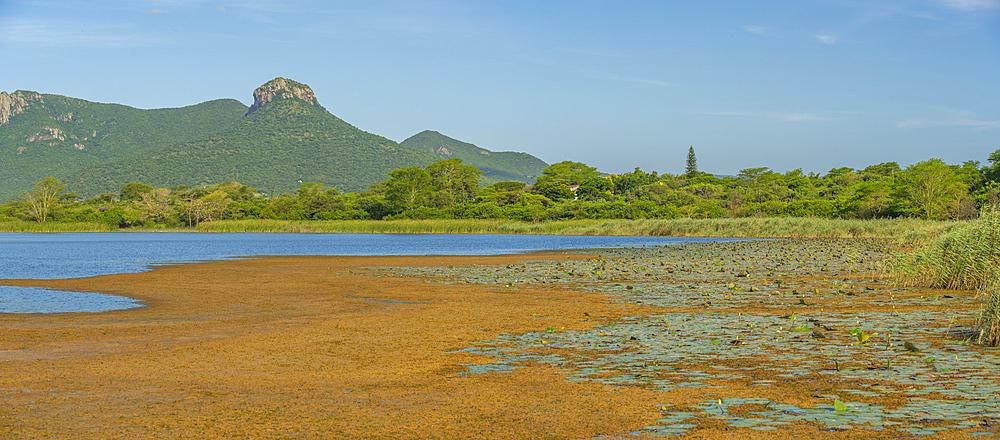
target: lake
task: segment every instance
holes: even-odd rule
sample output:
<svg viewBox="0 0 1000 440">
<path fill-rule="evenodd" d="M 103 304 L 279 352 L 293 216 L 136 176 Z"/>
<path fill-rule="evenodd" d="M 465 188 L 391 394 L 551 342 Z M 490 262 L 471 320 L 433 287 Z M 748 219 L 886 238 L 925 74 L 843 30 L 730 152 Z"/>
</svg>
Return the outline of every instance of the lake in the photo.
<svg viewBox="0 0 1000 440">
<path fill-rule="evenodd" d="M 306 255 L 339 256 L 494 255 L 531 252 L 669 245 L 693 242 L 726 241 L 737 239 L 615 236 L 445 234 L 306 234 L 284 233 L 54 233 L 50 234 L 0 233 L 0 279 L 63 279 L 122 273 L 138 273 L 158 265 L 268 256 L 299 256 Z M 142 306 L 132 299 L 88 292 L 67 292 L 37 288 L 0 286 L 0 313 L 92 312 Z"/>
</svg>

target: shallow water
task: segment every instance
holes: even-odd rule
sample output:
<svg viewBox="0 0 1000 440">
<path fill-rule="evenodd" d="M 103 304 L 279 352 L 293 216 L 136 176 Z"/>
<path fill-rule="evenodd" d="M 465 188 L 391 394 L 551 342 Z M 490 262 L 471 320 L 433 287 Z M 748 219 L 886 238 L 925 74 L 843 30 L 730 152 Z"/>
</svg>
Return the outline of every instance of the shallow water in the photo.
<svg viewBox="0 0 1000 440">
<path fill-rule="evenodd" d="M 886 431 L 888 437 L 934 436 L 945 430 L 965 435 L 997 437 L 1000 420 L 1000 349 L 974 346 L 963 340 L 977 314 L 978 301 L 967 292 L 926 291 L 898 286 L 872 276 L 886 254 L 879 242 L 785 240 L 741 243 L 712 243 L 679 247 L 602 251 L 591 260 L 527 262 L 505 266 L 477 266 L 392 268 L 391 276 L 420 276 L 443 283 L 470 283 L 502 286 L 508 289 L 542 285 L 601 293 L 619 302 L 661 308 L 661 313 L 624 318 L 585 330 L 565 331 L 539 323 L 537 332 L 507 335 L 475 343 L 459 352 L 490 356 L 494 362 L 468 365 L 465 374 L 508 372 L 533 364 L 547 365 L 565 373 L 568 381 L 589 381 L 609 388 L 638 387 L 656 391 L 703 389 L 720 397 L 692 404 L 652 401 L 663 416 L 644 430 L 652 436 L 678 436 L 691 433 L 707 418 L 731 428 L 771 431 L 796 423 L 809 423 L 829 431 L 868 429 Z M 745 396 L 725 396 L 727 385 L 752 385 Z M 745 405 L 756 406 L 738 416 L 729 410 Z M 809 405 L 791 404 L 786 395 L 795 395 Z M 905 341 L 916 345 L 918 353 L 905 348 Z"/>
<path fill-rule="evenodd" d="M 58 313 L 81 312 L 98 312 L 133 308 L 144 306 L 140 301 L 127 297 L 90 292 L 67 291 L 33 287 L 7 286 L 0 286 L 0 313 Z"/>
<path fill-rule="evenodd" d="M 60 233 L 46 234 L 0 233 L 0 279 L 67 279 L 110 274 L 143 272 L 157 265 L 264 256 L 322 255 L 365 256 L 394 255 L 491 255 L 562 250 L 666 245 L 690 242 L 729 241 L 733 239 L 603 236 L 449 234 L 306 234 L 284 233 Z M 35 288 L 5 287 L 0 295 L 0 313 L 29 313 L 92 312 L 135 307 L 139 305 L 93 293 L 55 291 Z"/>
<path fill-rule="evenodd" d="M 109 274 L 142 272 L 154 265 L 261 256 L 334 255 L 353 256 L 406 255 L 494 255 L 554 250 L 664 245 L 690 242 L 729 241 L 733 239 L 650 237 L 527 235 L 448 234 L 305 234 L 283 233 L 66 233 L 44 234 L 0 233 L 0 279 L 65 279 Z"/>
</svg>

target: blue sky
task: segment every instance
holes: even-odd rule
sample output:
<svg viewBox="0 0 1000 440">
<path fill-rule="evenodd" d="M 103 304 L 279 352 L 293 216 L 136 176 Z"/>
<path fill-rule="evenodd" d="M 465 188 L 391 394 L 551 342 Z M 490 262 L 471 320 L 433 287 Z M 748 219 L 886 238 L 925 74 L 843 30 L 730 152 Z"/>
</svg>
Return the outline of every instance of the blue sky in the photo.
<svg viewBox="0 0 1000 440">
<path fill-rule="evenodd" d="M 906 165 L 936 157 L 953 164 L 985 159 L 1000 146 L 1000 0 L 770 1 L 256 1 L 133 0 L 59 1 L 0 0 L 0 91 L 29 90 L 144 108 L 180 107 L 219 98 L 234 98 L 250 105 L 254 88 L 280 75 L 310 85 L 324 108 L 359 128 L 399 141 L 427 128 L 493 150 L 526 151 L 550 163 L 566 160 L 581 161 L 606 172 L 626 172 L 636 168 L 664 173 L 682 173 L 688 147 L 694 145 L 701 170 L 730 175 L 750 166 L 823 173 L 838 166 L 858 168 L 890 160 Z"/>
</svg>

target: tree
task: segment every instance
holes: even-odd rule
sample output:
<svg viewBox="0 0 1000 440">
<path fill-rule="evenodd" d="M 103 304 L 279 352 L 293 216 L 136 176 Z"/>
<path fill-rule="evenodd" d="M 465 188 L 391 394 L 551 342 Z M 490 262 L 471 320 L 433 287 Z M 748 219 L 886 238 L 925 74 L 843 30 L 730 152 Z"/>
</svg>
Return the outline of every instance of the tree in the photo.
<svg viewBox="0 0 1000 440">
<path fill-rule="evenodd" d="M 631 195 L 634 191 L 640 187 L 654 183 L 660 179 L 656 172 L 648 173 L 642 172 L 638 166 L 632 173 L 625 173 L 621 175 L 613 176 L 614 194 L 620 196 L 626 196 Z"/>
<path fill-rule="evenodd" d="M 140 194 L 152 192 L 154 189 L 151 185 L 133 182 L 123 186 L 120 193 L 120 199 L 123 201 L 140 199 Z"/>
<path fill-rule="evenodd" d="M 752 189 L 756 194 L 756 198 L 758 203 L 762 202 L 762 188 L 761 181 L 763 177 L 771 173 L 773 173 L 769 167 L 758 167 L 756 168 L 748 168 L 739 171 L 737 178 L 747 183 L 748 187 Z"/>
<path fill-rule="evenodd" d="M 946 164 L 941 159 L 930 159 L 907 167 L 901 179 L 897 179 L 896 189 L 901 197 L 901 211 L 913 213 L 924 218 L 937 219 L 947 219 L 959 217 L 959 210 L 963 197 L 968 196 L 968 186 L 954 168 Z"/>
<path fill-rule="evenodd" d="M 58 180 L 51 177 L 47 177 L 42 181 L 38 182 L 33 190 L 24 194 L 24 199 L 28 203 L 32 215 L 40 222 L 45 222 L 53 205 L 60 199 L 61 195 L 67 187 Z"/>
<path fill-rule="evenodd" d="M 456 203 L 466 203 L 474 200 L 479 190 L 479 177 L 484 173 L 475 167 L 461 164 L 462 158 L 453 158 L 434 163 L 425 168 L 431 178 L 432 184 L 436 192 L 433 197 L 436 206 L 443 209 Z"/>
<path fill-rule="evenodd" d="M 560 182 L 551 181 L 541 183 L 536 186 L 536 191 L 550 200 L 555 201 L 573 199 L 574 195 L 573 191 L 565 184 Z"/>
<path fill-rule="evenodd" d="M 432 181 L 428 172 L 418 166 L 413 166 L 390 172 L 391 178 L 385 182 L 386 192 L 386 198 L 397 211 L 403 211 L 423 206 L 431 195 Z"/>
<path fill-rule="evenodd" d="M 695 176 L 698 172 L 697 161 L 694 150 L 692 144 L 689 148 L 687 156 L 686 167 L 686 176 L 690 178 Z"/>
<path fill-rule="evenodd" d="M 226 192 L 222 190 L 215 190 L 215 191 L 202 197 L 190 201 L 187 205 L 188 226 L 194 226 L 204 221 L 211 221 L 220 217 L 228 206 L 232 203 L 232 200 Z"/>
<path fill-rule="evenodd" d="M 551 165 L 543 171 L 543 175 L 537 178 L 536 184 L 555 181 L 563 183 L 567 185 L 579 185 L 585 180 L 592 177 L 596 177 L 600 175 L 594 167 L 590 167 L 583 163 L 568 161 L 564 161 L 559 163 Z"/>
<path fill-rule="evenodd" d="M 612 200 L 614 197 L 613 193 L 614 189 L 614 185 L 609 178 L 593 177 L 582 182 L 577 190 L 577 196 L 580 200 L 593 201 L 599 201 Z"/>
<path fill-rule="evenodd" d="M 983 168 L 982 171 L 986 179 L 991 181 L 1000 182 L 1000 149 L 999 149 L 990 154 L 988 158 L 990 165 Z"/>
<path fill-rule="evenodd" d="M 154 221 L 165 219 L 172 211 L 171 205 L 173 201 L 169 190 L 165 188 L 161 188 L 146 192 L 140 192 L 139 195 L 143 204 L 149 212 L 151 217 Z"/>
</svg>

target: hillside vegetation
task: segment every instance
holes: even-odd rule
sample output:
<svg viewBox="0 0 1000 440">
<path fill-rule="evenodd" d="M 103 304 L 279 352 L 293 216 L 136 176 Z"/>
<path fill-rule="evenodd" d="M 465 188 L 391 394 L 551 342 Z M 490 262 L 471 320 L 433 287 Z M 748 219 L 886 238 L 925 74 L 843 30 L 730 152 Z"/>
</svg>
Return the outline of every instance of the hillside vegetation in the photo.
<svg viewBox="0 0 1000 440">
<path fill-rule="evenodd" d="M 38 181 L 51 176 L 68 184 L 76 194 L 87 197 L 116 192 L 128 182 L 146 182 L 160 187 L 213 185 L 230 181 L 244 182 L 269 195 L 295 191 L 301 182 L 318 182 L 341 191 L 361 191 L 386 179 L 393 170 L 413 166 L 426 166 L 443 157 L 421 148 L 416 149 L 359 129 L 325 111 L 307 85 L 278 77 L 254 90 L 254 103 L 249 109 L 237 100 L 223 99 L 177 109 L 142 110 L 115 104 L 101 104 L 61 96 L 19 91 L 9 94 L 0 91 L 0 171 L 5 178 L 0 183 L 0 202 L 18 199 Z M 447 143 L 457 156 L 483 168 L 485 184 L 505 179 L 531 182 L 546 164 L 525 153 L 493 153 L 440 135 L 439 143 Z"/>
<path fill-rule="evenodd" d="M 182 108 L 144 110 L 116 104 L 102 104 L 56 95 L 17 91 L 10 95 L 13 101 L 6 123 L 0 124 L 0 176 L 0 201 L 18 198 L 38 181 L 47 176 L 63 177 L 97 164 L 139 156 L 174 143 L 207 137 L 226 129 L 246 113 L 247 107 L 234 99 L 222 99 Z M 120 186 L 110 189 L 116 191 Z"/>
<path fill-rule="evenodd" d="M 441 159 L 460 158 L 465 165 L 474 166 L 483 172 L 480 182 L 484 186 L 503 181 L 515 181 L 527 183 L 534 183 L 535 179 L 542 175 L 542 171 L 549 165 L 528 153 L 510 152 L 495 152 L 478 147 L 473 144 L 454 139 L 435 131 L 426 130 L 403 141 L 401 145 L 407 146 L 419 151 L 431 152 Z"/>
<path fill-rule="evenodd" d="M 391 140 L 358 129 L 329 113 L 317 104 L 311 104 L 297 97 L 288 97 L 269 102 L 236 122 L 225 132 L 207 138 L 171 145 L 143 155 L 90 167 L 67 176 L 65 182 L 83 194 L 93 194 L 116 191 L 129 182 L 143 182 L 158 187 L 170 187 L 179 185 L 204 186 L 237 180 L 269 195 L 295 191 L 301 182 L 317 182 L 342 191 L 360 191 L 382 181 L 395 169 L 413 165 L 428 165 L 436 159 L 433 155 L 403 147 Z"/>
</svg>

